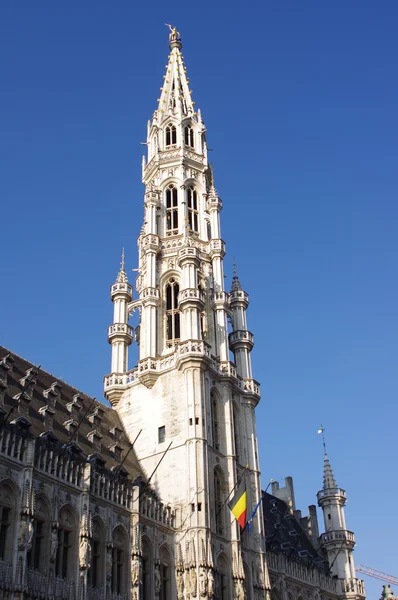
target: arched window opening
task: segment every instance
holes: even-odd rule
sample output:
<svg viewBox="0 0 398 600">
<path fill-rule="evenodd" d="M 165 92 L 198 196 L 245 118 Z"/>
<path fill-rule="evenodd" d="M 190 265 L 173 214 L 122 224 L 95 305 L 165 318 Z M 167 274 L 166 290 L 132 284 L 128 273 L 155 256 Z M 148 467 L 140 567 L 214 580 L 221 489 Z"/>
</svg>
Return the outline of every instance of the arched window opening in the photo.
<svg viewBox="0 0 398 600">
<path fill-rule="evenodd" d="M 214 449 L 219 450 L 220 445 L 219 440 L 219 428 L 218 413 L 217 396 L 214 390 L 211 393 L 211 406 L 212 428 L 212 440 Z"/>
<path fill-rule="evenodd" d="M 65 578 L 70 578 L 73 574 L 73 559 L 76 542 L 76 525 L 74 517 L 70 509 L 66 507 L 61 510 L 59 518 L 58 538 L 58 542 L 56 560 L 56 575 Z"/>
<path fill-rule="evenodd" d="M 14 536 L 14 526 L 16 518 L 15 509 L 17 501 L 15 493 L 11 486 L 6 483 L 0 486 L 0 560 L 7 561 L 11 561 L 12 557 Z"/>
<path fill-rule="evenodd" d="M 191 126 L 186 126 L 184 129 L 184 137 L 185 145 L 194 148 L 194 132 Z"/>
<path fill-rule="evenodd" d="M 214 472 L 214 493 L 215 505 L 214 504 L 215 515 L 216 533 L 223 536 L 224 530 L 224 521 L 223 517 L 224 509 L 224 487 L 225 487 L 223 474 L 220 468 L 216 468 Z"/>
<path fill-rule="evenodd" d="M 28 565 L 31 569 L 39 570 L 40 572 L 44 572 L 48 566 L 49 549 L 51 529 L 51 515 L 50 508 L 46 500 L 42 497 L 38 496 L 36 499 L 35 516 L 33 526 L 33 533 L 30 550 L 27 557 Z"/>
<path fill-rule="evenodd" d="M 127 542 L 125 534 L 121 527 L 116 527 L 113 533 L 112 563 L 111 584 L 111 591 L 116 594 L 121 594 L 126 592 L 126 581 L 127 571 L 126 567 L 127 555 Z"/>
<path fill-rule="evenodd" d="M 211 225 L 209 220 L 206 220 L 206 226 L 207 240 L 210 241 L 211 239 Z"/>
<path fill-rule="evenodd" d="M 233 430 L 234 440 L 235 454 L 237 462 L 239 462 L 240 450 L 239 428 L 239 425 L 238 412 L 235 406 L 233 408 Z"/>
<path fill-rule="evenodd" d="M 198 209 L 197 192 L 192 186 L 188 188 L 187 193 L 188 220 L 189 226 L 191 230 L 197 232 L 198 230 Z"/>
<path fill-rule="evenodd" d="M 174 185 L 171 184 L 166 190 L 166 229 L 167 235 L 172 235 L 178 233 L 178 195 L 177 190 Z"/>
<path fill-rule="evenodd" d="M 170 554 L 166 548 L 162 548 L 160 554 L 160 591 L 159 600 L 171 600 L 171 567 Z"/>
<path fill-rule="evenodd" d="M 104 584 L 104 576 L 105 538 L 105 530 L 98 519 L 94 519 L 93 524 L 93 533 L 91 543 L 91 559 L 88 574 L 88 584 L 93 588 L 101 588 Z"/>
<path fill-rule="evenodd" d="M 143 540 L 142 549 L 142 578 L 141 595 L 140 600 L 151 600 L 152 597 L 151 592 L 151 567 L 152 561 L 151 552 L 151 548 L 147 540 Z"/>
<path fill-rule="evenodd" d="M 218 559 L 217 563 L 216 578 L 216 588 L 218 591 L 218 600 L 229 600 L 228 579 L 228 573 L 227 562 L 225 556 L 221 555 Z"/>
<path fill-rule="evenodd" d="M 173 277 L 166 285 L 166 338 L 168 343 L 167 346 L 171 348 L 173 342 L 180 340 L 180 312 L 178 309 L 178 302 L 179 286 Z"/>
<path fill-rule="evenodd" d="M 171 124 L 166 127 L 165 132 L 166 140 L 166 147 L 169 146 L 174 145 L 177 143 L 177 139 L 176 128 L 174 125 Z"/>
</svg>

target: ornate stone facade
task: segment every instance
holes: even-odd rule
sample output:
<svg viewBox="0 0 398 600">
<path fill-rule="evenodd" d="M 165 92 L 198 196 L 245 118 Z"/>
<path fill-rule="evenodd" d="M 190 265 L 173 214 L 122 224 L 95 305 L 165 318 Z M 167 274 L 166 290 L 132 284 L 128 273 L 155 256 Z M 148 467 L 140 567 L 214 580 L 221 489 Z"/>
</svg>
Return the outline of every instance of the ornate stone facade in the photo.
<svg viewBox="0 0 398 600">
<path fill-rule="evenodd" d="M 345 492 L 337 487 L 325 461 L 325 485 L 317 497 L 325 514 L 332 514 L 333 527 L 318 540 L 313 512 L 311 534 L 282 489 L 273 486 L 273 496 L 261 492 L 255 409 L 260 399 L 260 387 L 252 374 L 250 353 L 255 343 L 245 315 L 250 301 L 235 272 L 231 291 L 225 291 L 223 265 L 225 244 L 221 237 L 220 214 L 222 208 L 207 155 L 206 127 L 192 100 L 178 32 L 171 27 L 169 59 L 157 109 L 148 125 L 147 154 L 143 161 L 145 219 L 138 240 L 139 256 L 135 298 L 126 274 L 123 255 L 121 268 L 110 291 L 115 313 L 107 335 L 112 348 L 111 371 L 104 379 L 105 395 L 113 407 L 107 407 L 0 347 L 0 599 L 31 598 L 73 600 L 233 600 L 333 600 L 339 598 L 363 600 L 363 583 L 356 580 L 352 557 L 353 540 L 343 524 Z M 249 507 L 257 506 L 249 531 L 241 532 L 226 503 L 244 477 Z M 133 341 L 138 347 L 138 365 L 129 370 L 128 350 Z M 140 315 L 134 328 L 129 321 L 131 315 Z"/>
</svg>

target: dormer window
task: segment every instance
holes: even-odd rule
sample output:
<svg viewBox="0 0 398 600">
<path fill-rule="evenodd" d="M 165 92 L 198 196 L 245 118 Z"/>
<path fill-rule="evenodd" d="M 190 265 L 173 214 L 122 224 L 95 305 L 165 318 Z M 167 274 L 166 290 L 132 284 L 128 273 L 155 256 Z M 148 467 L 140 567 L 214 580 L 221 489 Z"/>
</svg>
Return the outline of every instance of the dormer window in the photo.
<svg viewBox="0 0 398 600">
<path fill-rule="evenodd" d="M 184 129 L 184 137 L 185 145 L 194 148 L 194 132 L 191 126 L 186 126 Z"/>
<path fill-rule="evenodd" d="M 165 142 L 166 147 L 169 146 L 174 145 L 177 143 L 177 139 L 176 128 L 174 125 L 171 124 L 166 127 L 165 134 Z"/>
<path fill-rule="evenodd" d="M 192 186 L 187 189 L 187 197 L 188 219 L 189 226 L 193 232 L 198 232 L 198 211 L 197 192 Z"/>
<path fill-rule="evenodd" d="M 171 184 L 166 191 L 166 227 L 167 235 L 178 234 L 178 196 L 177 189 Z"/>
</svg>

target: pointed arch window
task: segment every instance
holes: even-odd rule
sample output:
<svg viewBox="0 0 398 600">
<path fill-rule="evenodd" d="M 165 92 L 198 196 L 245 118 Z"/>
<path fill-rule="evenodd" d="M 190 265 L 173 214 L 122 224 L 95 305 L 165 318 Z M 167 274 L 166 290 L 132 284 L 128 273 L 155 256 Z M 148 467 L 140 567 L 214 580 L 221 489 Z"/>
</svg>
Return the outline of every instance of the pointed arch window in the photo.
<svg viewBox="0 0 398 600">
<path fill-rule="evenodd" d="M 215 517 L 216 533 L 223 536 L 224 530 L 224 518 L 223 520 L 224 512 L 224 477 L 221 470 L 218 466 L 214 471 L 214 505 Z"/>
<path fill-rule="evenodd" d="M 0 560 L 7 561 L 11 561 L 12 557 L 14 540 L 14 531 L 16 519 L 16 513 L 15 508 L 17 504 L 17 499 L 14 490 L 6 483 L 0 486 Z"/>
<path fill-rule="evenodd" d="M 56 575 L 64 578 L 71 577 L 73 573 L 73 562 L 72 558 L 76 543 L 76 523 L 71 510 L 66 507 L 60 511 L 58 534 L 58 542 L 56 560 Z"/>
<path fill-rule="evenodd" d="M 111 584 L 111 591 L 116 594 L 124 594 L 126 590 L 127 563 L 126 565 L 127 557 L 127 542 L 125 533 L 121 527 L 116 527 L 113 533 L 112 563 Z"/>
<path fill-rule="evenodd" d="M 184 129 L 184 139 L 185 145 L 194 148 L 194 132 L 191 126 L 186 126 Z"/>
<path fill-rule="evenodd" d="M 105 529 L 98 519 L 93 520 L 93 534 L 91 542 L 91 557 L 88 574 L 88 583 L 91 588 L 101 588 L 104 584 L 104 579 L 103 575 L 104 571 L 103 564 L 104 566 L 105 550 Z"/>
<path fill-rule="evenodd" d="M 192 185 L 187 190 L 187 198 L 188 220 L 189 226 L 193 232 L 198 232 L 198 203 L 197 192 Z"/>
<path fill-rule="evenodd" d="M 142 580 L 141 593 L 140 600 L 151 600 L 152 596 L 151 592 L 152 570 L 152 554 L 151 547 L 148 541 L 145 538 L 142 545 Z"/>
<path fill-rule="evenodd" d="M 33 527 L 33 535 L 30 549 L 27 558 L 29 567 L 39 571 L 44 572 L 48 566 L 48 554 L 51 530 L 51 516 L 50 507 L 43 497 L 38 497 L 36 500 L 35 517 Z"/>
<path fill-rule="evenodd" d="M 178 193 L 176 187 L 171 183 L 166 190 L 166 234 L 169 235 L 178 234 Z"/>
<path fill-rule="evenodd" d="M 176 128 L 174 125 L 170 124 L 166 127 L 165 132 L 165 143 L 166 147 L 173 145 L 176 145 L 177 141 L 177 137 Z"/>
<path fill-rule="evenodd" d="M 213 389 L 211 393 L 211 408 L 212 430 L 212 440 L 214 449 L 219 450 L 219 424 L 218 415 L 217 396 Z"/>
<path fill-rule="evenodd" d="M 179 285 L 173 277 L 166 285 L 166 338 L 168 347 L 172 347 L 172 342 L 178 341 L 180 338 L 180 312 L 178 309 L 178 303 Z"/>
<path fill-rule="evenodd" d="M 160 595 L 159 600 L 171 600 L 171 565 L 170 554 L 166 548 L 162 548 L 160 554 Z"/>
<path fill-rule="evenodd" d="M 233 430 L 234 438 L 235 454 L 237 462 L 239 462 L 240 454 L 239 449 L 240 451 L 239 442 L 240 444 L 239 435 L 239 424 L 238 411 L 235 405 L 233 407 Z"/>
</svg>

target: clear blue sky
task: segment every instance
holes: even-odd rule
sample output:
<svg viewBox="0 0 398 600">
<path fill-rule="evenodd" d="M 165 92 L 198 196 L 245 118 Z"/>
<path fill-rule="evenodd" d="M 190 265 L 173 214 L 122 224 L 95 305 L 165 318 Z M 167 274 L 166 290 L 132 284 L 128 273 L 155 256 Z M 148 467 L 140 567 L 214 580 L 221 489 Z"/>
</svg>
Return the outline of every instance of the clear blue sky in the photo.
<svg viewBox="0 0 398 600">
<path fill-rule="evenodd" d="M 102 378 L 111 366 L 106 333 L 113 314 L 108 292 L 119 267 L 121 247 L 125 245 L 128 269 L 137 267 L 136 238 L 143 219 L 143 189 L 140 179 L 147 120 L 155 109 L 168 54 L 166 21 L 175 24 L 183 35 L 183 51 L 195 98 L 207 125 L 217 188 L 223 200 L 222 231 L 227 244 L 226 271 L 231 278 L 233 255 L 237 260 L 240 278 L 251 299 L 248 325 L 255 335 L 254 374 L 263 386 L 258 421 L 263 481 L 294 475 L 299 507 L 313 503 L 322 478 L 322 447 L 316 432 L 321 421 L 325 425 L 330 458 L 339 484 L 348 490 L 347 523 L 357 536 L 356 561 L 398 575 L 396 501 L 398 494 L 397 459 L 397 191 L 398 128 L 397 37 L 398 4 L 393 1 L 305 2 L 165 2 L 11 0 L 0 3 L 1 93 L 0 97 L 1 297 L 0 343 L 90 394 L 102 397 Z M 370 598 L 378 599 L 382 583 L 367 581 Z"/>
</svg>

